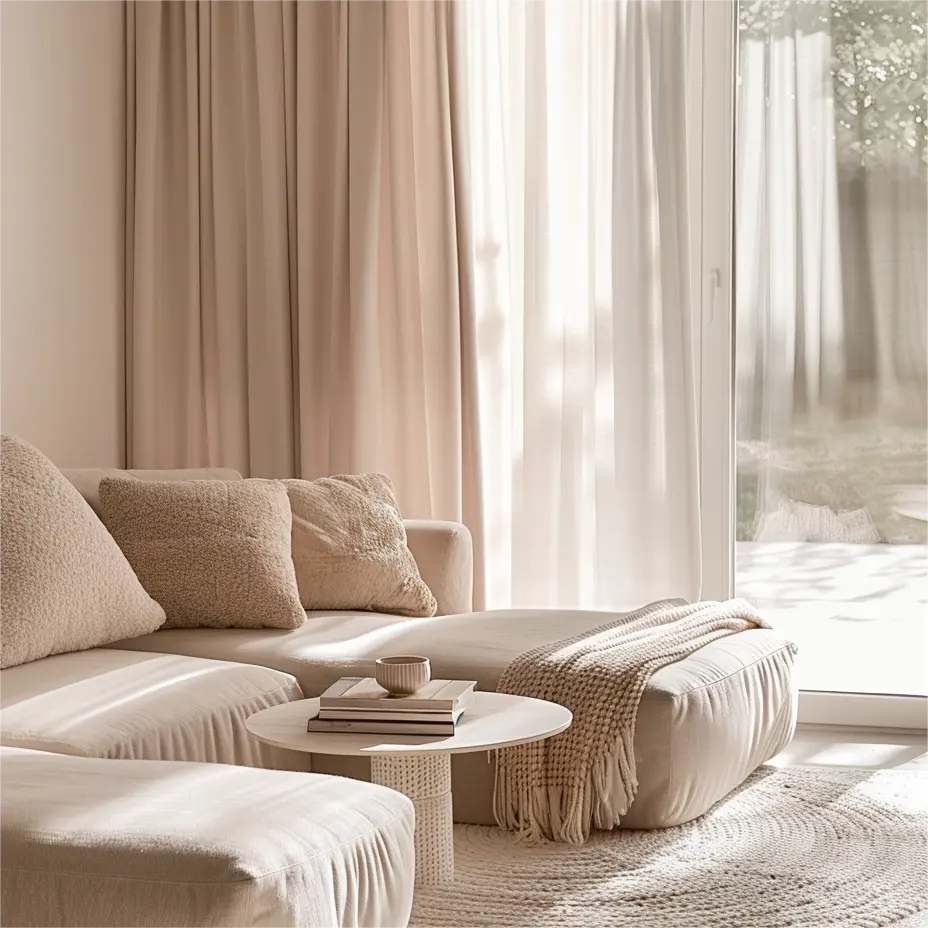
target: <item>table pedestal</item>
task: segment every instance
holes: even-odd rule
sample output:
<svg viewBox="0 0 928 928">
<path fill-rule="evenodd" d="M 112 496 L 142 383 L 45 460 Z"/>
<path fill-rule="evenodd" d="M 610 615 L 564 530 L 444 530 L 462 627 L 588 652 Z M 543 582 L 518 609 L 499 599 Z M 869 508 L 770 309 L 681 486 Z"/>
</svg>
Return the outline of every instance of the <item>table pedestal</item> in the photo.
<svg viewBox="0 0 928 928">
<path fill-rule="evenodd" d="M 400 791 L 414 802 L 416 818 L 414 839 L 415 853 L 415 885 L 434 885 L 451 881 L 454 877 L 454 859 L 450 754 L 442 753 L 431 755 L 394 756 L 380 755 L 371 757 L 371 778 L 373 782 Z"/>
</svg>

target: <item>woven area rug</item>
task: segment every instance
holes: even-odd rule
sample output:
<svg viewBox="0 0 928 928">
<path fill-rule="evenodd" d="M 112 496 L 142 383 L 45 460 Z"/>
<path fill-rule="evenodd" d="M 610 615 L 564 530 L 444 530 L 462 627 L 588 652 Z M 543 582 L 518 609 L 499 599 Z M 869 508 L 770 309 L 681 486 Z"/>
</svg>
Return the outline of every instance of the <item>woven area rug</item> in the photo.
<svg viewBox="0 0 928 928">
<path fill-rule="evenodd" d="M 582 848 L 558 844 L 526 846 L 498 828 L 455 826 L 456 876 L 453 885 L 417 890 L 411 926 L 634 926 L 638 928 L 770 928 L 793 925 L 814 928 L 897 925 L 909 928 L 928 925 L 926 830 L 928 826 L 928 777 L 921 772 L 875 771 L 840 768 L 763 768 L 698 821 L 671 830 L 598 832 Z"/>
</svg>

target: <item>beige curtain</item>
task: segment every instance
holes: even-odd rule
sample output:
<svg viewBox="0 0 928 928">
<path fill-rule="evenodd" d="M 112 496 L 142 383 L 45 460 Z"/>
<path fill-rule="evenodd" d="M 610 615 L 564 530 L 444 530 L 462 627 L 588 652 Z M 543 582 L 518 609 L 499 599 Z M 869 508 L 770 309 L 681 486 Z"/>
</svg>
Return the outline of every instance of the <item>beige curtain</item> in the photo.
<svg viewBox="0 0 928 928">
<path fill-rule="evenodd" d="M 405 516 L 464 519 L 480 541 L 472 283 L 462 182 L 455 88 L 449 65 L 452 27 L 448 2 L 148 2 L 128 4 L 128 152 L 127 283 L 128 456 L 131 467 L 232 466 L 251 476 L 304 476 L 377 470 L 392 476 Z"/>
</svg>

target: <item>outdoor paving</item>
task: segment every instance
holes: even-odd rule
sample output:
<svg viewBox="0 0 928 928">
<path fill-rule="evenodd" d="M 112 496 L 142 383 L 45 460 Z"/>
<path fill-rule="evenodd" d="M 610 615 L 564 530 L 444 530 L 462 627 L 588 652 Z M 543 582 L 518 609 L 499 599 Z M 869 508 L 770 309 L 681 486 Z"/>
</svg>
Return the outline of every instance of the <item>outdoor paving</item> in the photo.
<svg viewBox="0 0 928 928">
<path fill-rule="evenodd" d="M 805 542 L 738 542 L 736 546 L 736 594 L 753 602 L 772 625 L 796 641 L 800 650 L 797 667 L 800 688 L 810 690 L 915 695 L 928 695 L 925 652 L 928 645 L 928 549 L 923 545 L 809 543 Z"/>
</svg>

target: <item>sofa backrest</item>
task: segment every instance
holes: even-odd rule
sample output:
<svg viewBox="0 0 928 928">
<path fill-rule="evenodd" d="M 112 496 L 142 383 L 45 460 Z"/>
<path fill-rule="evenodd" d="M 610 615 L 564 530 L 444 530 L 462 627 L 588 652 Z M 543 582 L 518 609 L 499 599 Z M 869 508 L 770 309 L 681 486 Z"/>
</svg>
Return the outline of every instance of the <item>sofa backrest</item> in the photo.
<svg viewBox="0 0 928 928">
<path fill-rule="evenodd" d="M 205 480 L 239 480 L 243 477 L 237 470 L 226 468 L 152 469 L 121 470 L 113 468 L 88 468 L 84 469 L 63 469 L 62 473 L 79 491 L 98 515 L 102 518 L 99 485 L 104 477 L 121 476 L 131 476 L 141 480 L 160 481 Z"/>
</svg>

